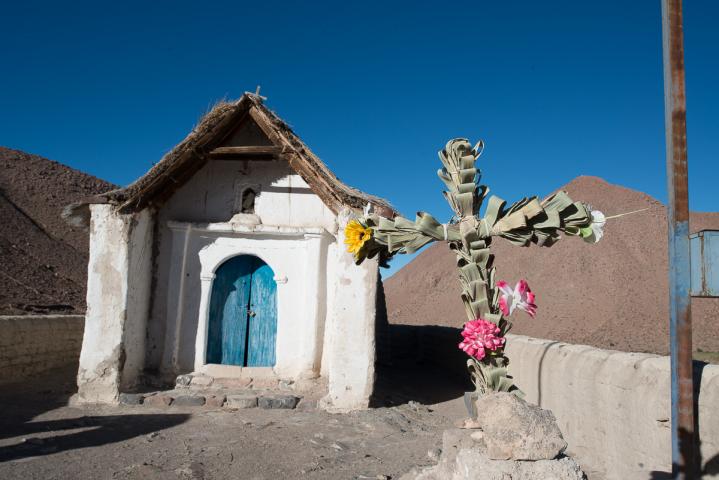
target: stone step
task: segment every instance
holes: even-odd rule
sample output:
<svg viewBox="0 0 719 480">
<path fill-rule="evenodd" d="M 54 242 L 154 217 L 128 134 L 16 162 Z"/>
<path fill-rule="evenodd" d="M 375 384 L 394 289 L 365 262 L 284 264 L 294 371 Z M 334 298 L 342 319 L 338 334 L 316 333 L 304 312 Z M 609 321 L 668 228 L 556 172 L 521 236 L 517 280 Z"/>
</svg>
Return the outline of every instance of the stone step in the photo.
<svg viewBox="0 0 719 480">
<path fill-rule="evenodd" d="M 192 390 L 184 388 L 174 390 L 143 393 L 121 393 L 119 400 L 121 405 L 136 406 L 144 405 L 151 407 L 195 407 L 222 408 L 233 410 L 259 407 L 266 409 L 295 409 L 299 404 L 302 410 L 316 409 L 316 401 L 303 401 L 303 397 L 290 394 L 276 393 L 264 393 L 252 391 L 241 391 L 231 390 L 226 392 Z"/>
<path fill-rule="evenodd" d="M 176 381 L 176 388 L 205 389 L 241 389 L 264 390 L 292 390 L 294 385 L 294 381 L 282 380 L 272 376 L 251 377 L 247 376 L 239 377 L 218 377 L 200 373 L 191 373 L 177 376 Z"/>
</svg>

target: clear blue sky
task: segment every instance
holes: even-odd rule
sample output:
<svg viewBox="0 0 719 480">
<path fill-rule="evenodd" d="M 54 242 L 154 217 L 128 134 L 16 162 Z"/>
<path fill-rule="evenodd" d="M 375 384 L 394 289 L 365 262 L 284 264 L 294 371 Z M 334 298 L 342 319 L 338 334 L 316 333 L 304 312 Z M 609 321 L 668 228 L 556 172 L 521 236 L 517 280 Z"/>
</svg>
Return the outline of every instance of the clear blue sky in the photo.
<svg viewBox="0 0 719 480">
<path fill-rule="evenodd" d="M 509 200 L 531 193 L 543 195 L 581 174 L 596 175 L 666 201 L 660 0 L 614 1 L 482 1 L 466 2 L 180 2 L 7 2 L 1 7 L 0 54 L 0 144 L 39 154 L 119 184 L 127 184 L 140 175 L 181 139 L 217 98 L 235 98 L 260 84 L 270 106 L 289 122 L 310 146 L 345 182 L 386 198 L 409 217 L 419 208 L 445 219 L 450 213 L 440 193 L 436 152 L 451 137 L 483 138 L 487 145 L 482 162 L 484 179 L 495 193 Z M 685 33 L 691 209 L 719 211 L 717 153 L 719 134 L 719 1 L 685 1 Z"/>
</svg>

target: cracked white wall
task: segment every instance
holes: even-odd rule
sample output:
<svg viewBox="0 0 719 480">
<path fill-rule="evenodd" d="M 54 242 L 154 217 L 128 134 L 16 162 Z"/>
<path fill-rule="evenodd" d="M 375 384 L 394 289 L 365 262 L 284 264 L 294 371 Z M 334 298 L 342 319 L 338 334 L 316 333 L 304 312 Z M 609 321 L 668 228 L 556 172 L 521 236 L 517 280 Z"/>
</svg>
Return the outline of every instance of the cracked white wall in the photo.
<svg viewBox="0 0 719 480">
<path fill-rule="evenodd" d="M 143 368 L 145 353 L 144 342 L 150 292 L 152 241 L 152 217 L 148 211 L 130 215 L 119 214 L 113 205 L 91 205 L 90 243 L 88 271 L 87 307 L 84 333 L 78 375 L 78 392 L 76 400 L 89 403 L 110 403 L 117 400 L 120 389 L 129 389 L 134 387 Z"/>
</svg>

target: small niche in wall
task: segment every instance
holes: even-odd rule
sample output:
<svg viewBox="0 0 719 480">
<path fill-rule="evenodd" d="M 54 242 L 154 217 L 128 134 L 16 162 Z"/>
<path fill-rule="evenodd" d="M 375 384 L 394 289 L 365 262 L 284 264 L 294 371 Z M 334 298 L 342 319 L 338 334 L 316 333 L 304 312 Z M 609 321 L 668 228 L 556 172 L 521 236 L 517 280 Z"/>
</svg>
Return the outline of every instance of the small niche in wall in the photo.
<svg viewBox="0 0 719 480">
<path fill-rule="evenodd" d="M 250 187 L 248 187 L 243 190 L 241 194 L 240 209 L 239 213 L 248 214 L 255 214 L 255 205 L 256 193 L 254 189 Z"/>
<path fill-rule="evenodd" d="M 235 185 L 235 197 L 233 209 L 233 216 L 231 222 L 249 225 L 256 225 L 262 223 L 257 213 L 257 207 L 256 203 L 261 191 L 259 184 L 251 184 L 238 181 Z"/>
<path fill-rule="evenodd" d="M 234 186 L 234 197 L 233 214 L 256 214 L 257 212 L 256 203 L 261 193 L 260 185 L 256 183 L 251 183 L 244 181 L 237 181 Z"/>
</svg>

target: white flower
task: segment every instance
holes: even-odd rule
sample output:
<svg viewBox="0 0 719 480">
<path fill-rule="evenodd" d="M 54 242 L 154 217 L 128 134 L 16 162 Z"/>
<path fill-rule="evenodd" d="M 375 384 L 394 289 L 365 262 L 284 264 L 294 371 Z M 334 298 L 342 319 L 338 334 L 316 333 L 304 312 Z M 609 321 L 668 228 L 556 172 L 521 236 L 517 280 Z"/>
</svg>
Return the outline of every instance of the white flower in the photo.
<svg viewBox="0 0 719 480">
<path fill-rule="evenodd" d="M 510 316 L 516 308 L 523 310 L 528 313 L 531 317 L 535 316 L 538 306 L 534 303 L 535 299 L 535 295 L 530 289 L 526 280 L 521 279 L 516 285 L 513 290 L 506 281 L 497 281 L 496 285 L 502 293 L 499 299 L 499 307 L 505 317 Z"/>
<path fill-rule="evenodd" d="M 604 232 L 603 232 L 606 221 L 605 215 L 601 211 L 595 210 L 591 210 L 591 222 L 589 226 L 581 229 L 580 232 L 581 237 L 588 243 L 597 243 L 603 236 Z"/>
</svg>

